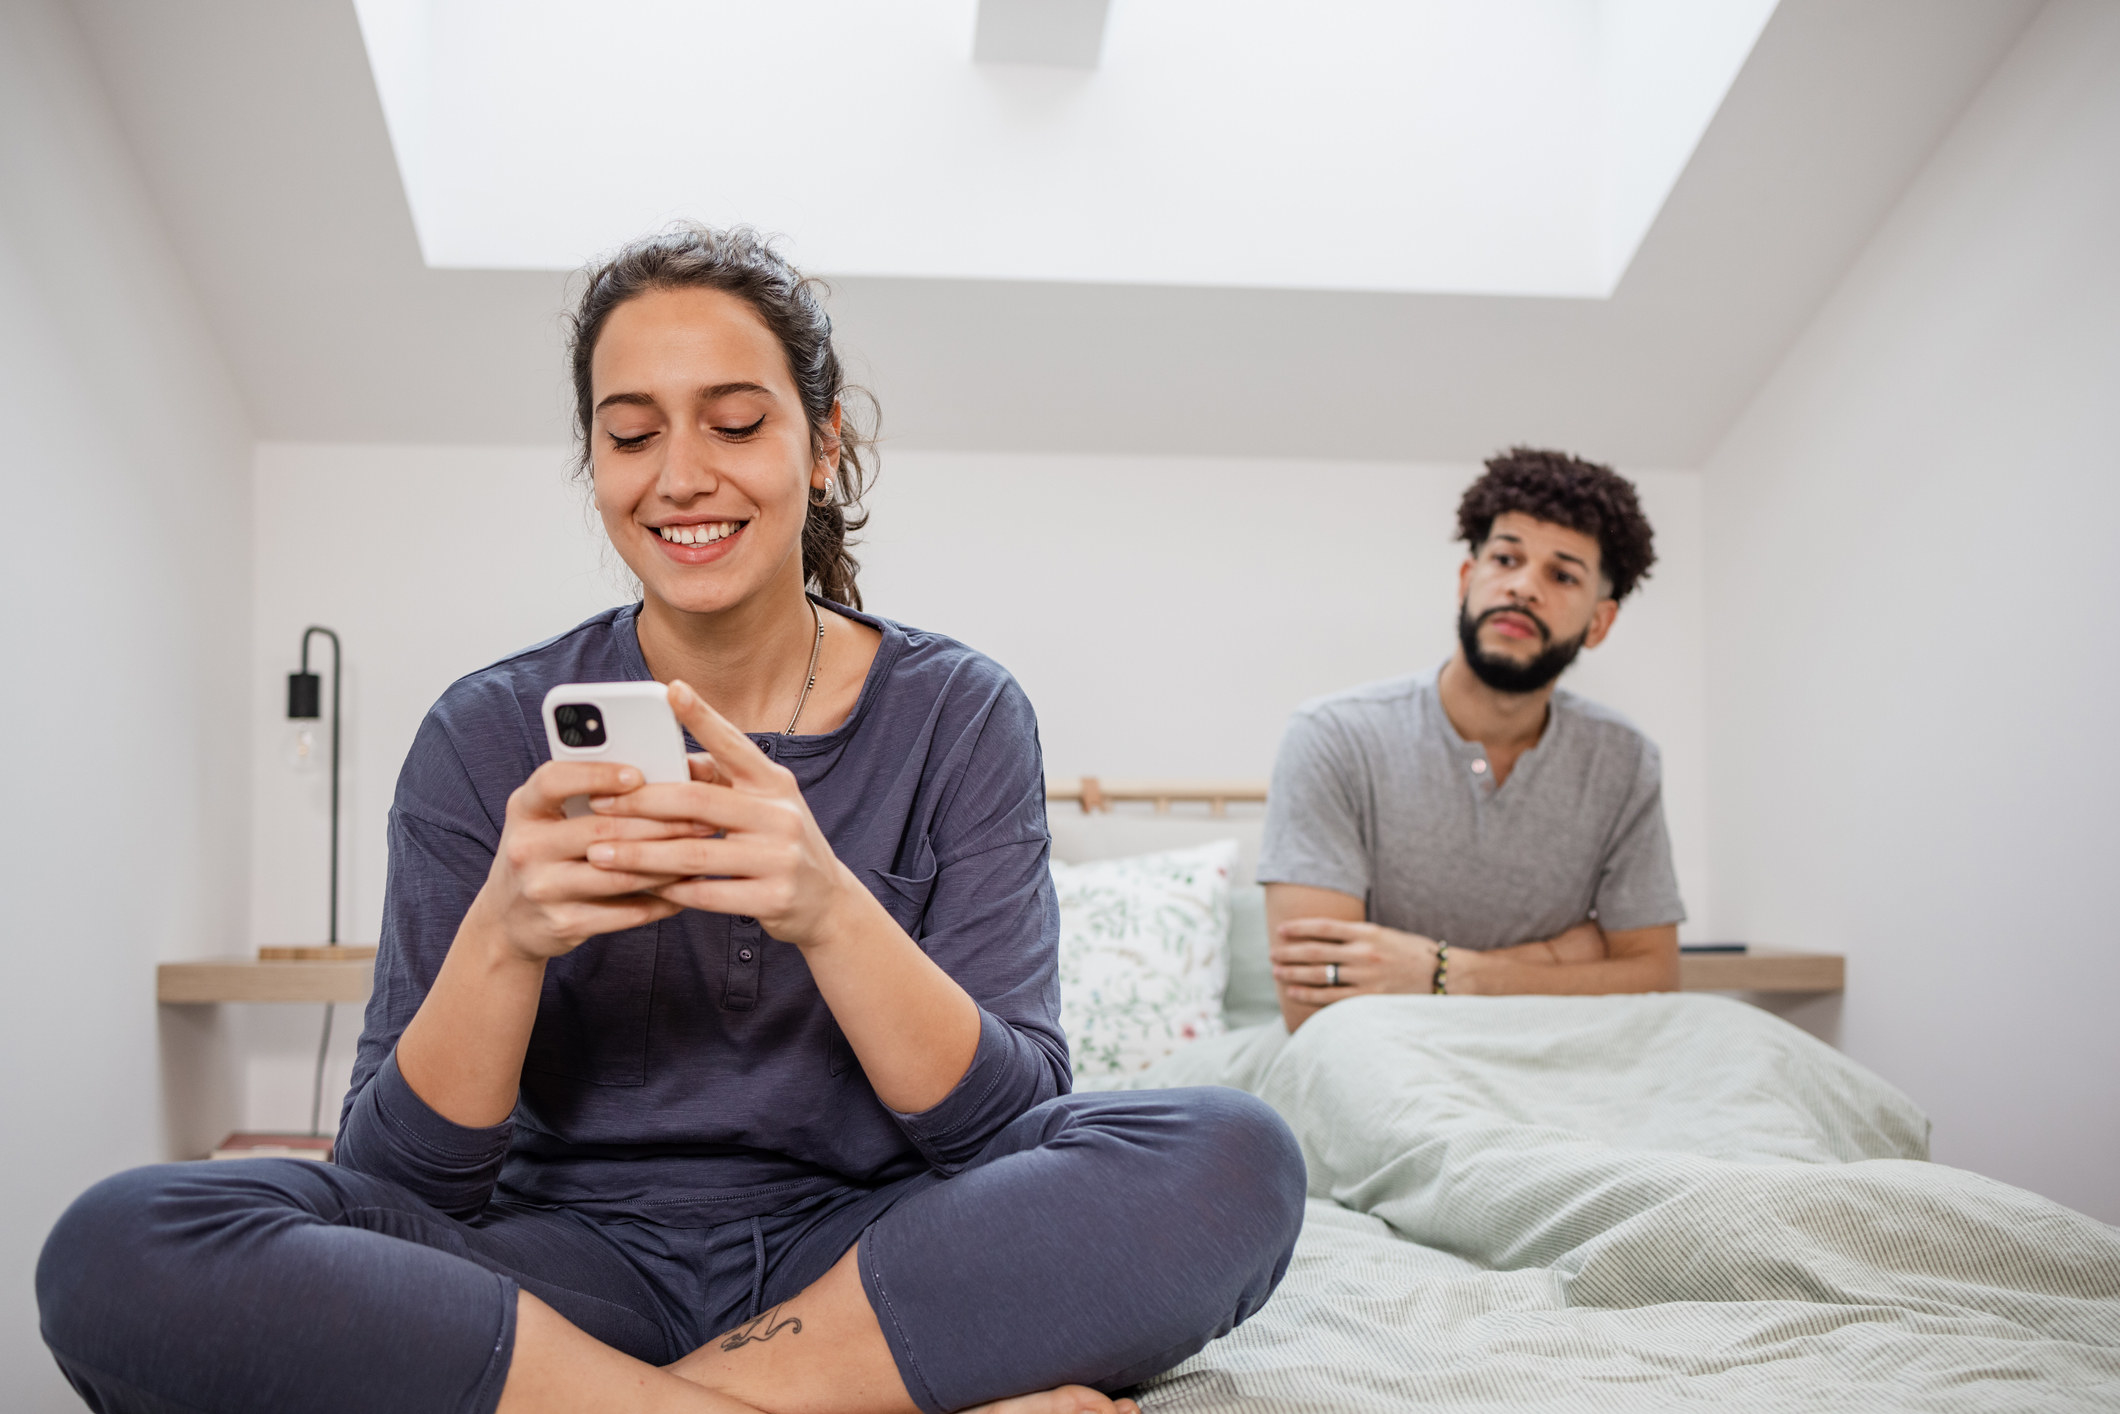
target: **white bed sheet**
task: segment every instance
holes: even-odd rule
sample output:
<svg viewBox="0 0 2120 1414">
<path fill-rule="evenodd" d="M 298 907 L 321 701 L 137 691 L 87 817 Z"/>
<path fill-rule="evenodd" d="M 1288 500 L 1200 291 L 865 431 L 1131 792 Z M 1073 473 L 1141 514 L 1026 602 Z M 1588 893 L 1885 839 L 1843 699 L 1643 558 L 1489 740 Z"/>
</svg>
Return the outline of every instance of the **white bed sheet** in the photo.
<svg viewBox="0 0 2120 1414">
<path fill-rule="evenodd" d="M 1926 1162 L 1927 1121 L 1906 1097 L 1844 1056 L 1762 1011 L 1710 995 L 1615 998 L 1367 998 L 1335 1005 L 1288 1040 L 1276 1026 L 1229 1034 L 1174 1055 L 1140 1084 L 1230 1083 L 1262 1095 L 1290 1120 L 1309 1162 L 1311 1195 L 1305 1229 L 1284 1284 L 1259 1315 L 1143 1391 L 1151 1414 L 1228 1411 L 1401 1411 L 1416 1408 L 1634 1410 L 1710 1405 L 1747 1410 L 2120 1410 L 2120 1230 L 2003 1183 Z"/>
</svg>

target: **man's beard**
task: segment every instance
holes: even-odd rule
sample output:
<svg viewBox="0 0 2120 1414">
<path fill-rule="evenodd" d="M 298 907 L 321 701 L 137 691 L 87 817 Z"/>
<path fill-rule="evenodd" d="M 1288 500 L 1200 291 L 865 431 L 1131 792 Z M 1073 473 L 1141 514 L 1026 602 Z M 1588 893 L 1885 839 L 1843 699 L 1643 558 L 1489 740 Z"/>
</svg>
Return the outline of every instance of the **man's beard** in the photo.
<svg viewBox="0 0 2120 1414">
<path fill-rule="evenodd" d="M 1460 642 L 1469 666 L 1481 682 L 1497 692 L 1522 695 L 1537 692 L 1551 683 L 1573 662 L 1587 640 L 1588 628 L 1572 640 L 1555 644 L 1545 623 L 1524 609 L 1504 605 L 1491 608 L 1474 620 L 1462 601 L 1458 626 Z M 1483 650 L 1478 637 L 1479 628 L 1490 618 L 1504 612 L 1516 614 L 1535 625 L 1545 645 L 1536 656 L 1522 663 Z"/>
</svg>

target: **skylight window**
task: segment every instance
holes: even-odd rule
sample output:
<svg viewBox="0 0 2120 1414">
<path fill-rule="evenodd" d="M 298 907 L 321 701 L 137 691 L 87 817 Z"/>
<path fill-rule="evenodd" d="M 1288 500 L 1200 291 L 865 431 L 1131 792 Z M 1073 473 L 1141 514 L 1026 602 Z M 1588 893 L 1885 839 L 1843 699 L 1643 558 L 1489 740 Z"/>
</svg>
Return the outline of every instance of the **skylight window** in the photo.
<svg viewBox="0 0 2120 1414">
<path fill-rule="evenodd" d="M 827 274 L 1587 297 L 1613 291 L 1775 6 L 1768 0 L 857 0 L 354 0 L 425 259 L 431 267 L 563 269 L 676 216 L 777 231 L 803 267 Z"/>
</svg>

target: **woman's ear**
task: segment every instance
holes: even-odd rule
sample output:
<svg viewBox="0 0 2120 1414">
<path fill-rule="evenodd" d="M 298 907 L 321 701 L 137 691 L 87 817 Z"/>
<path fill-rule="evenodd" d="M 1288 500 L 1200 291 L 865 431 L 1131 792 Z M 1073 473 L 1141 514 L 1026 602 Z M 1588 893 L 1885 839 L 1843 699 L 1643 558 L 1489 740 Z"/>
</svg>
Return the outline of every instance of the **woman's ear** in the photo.
<svg viewBox="0 0 2120 1414">
<path fill-rule="evenodd" d="M 829 421 L 814 465 L 810 484 L 815 489 L 822 490 L 837 474 L 842 446 L 841 431 L 843 423 L 843 408 L 836 400 L 832 408 Z"/>
</svg>

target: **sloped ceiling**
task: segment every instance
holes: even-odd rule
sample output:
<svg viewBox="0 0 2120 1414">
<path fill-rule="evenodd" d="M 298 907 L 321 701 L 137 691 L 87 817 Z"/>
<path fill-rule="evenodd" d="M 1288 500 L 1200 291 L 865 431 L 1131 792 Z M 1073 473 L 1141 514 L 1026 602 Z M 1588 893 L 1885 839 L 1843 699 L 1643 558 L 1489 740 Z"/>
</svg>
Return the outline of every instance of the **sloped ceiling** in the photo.
<svg viewBox="0 0 2120 1414">
<path fill-rule="evenodd" d="M 833 280 L 842 347 L 882 403 L 890 442 L 905 447 L 1466 461 L 1516 440 L 1558 445 L 1630 466 L 1699 466 L 2038 6 L 2030 0 L 1783 0 L 1612 299 L 1546 299 L 863 277 Z M 423 265 L 350 0 L 75 0 L 110 96 L 247 399 L 255 433 L 266 441 L 548 443 L 567 437 L 559 332 L 567 279 L 547 273 L 426 269 Z M 1334 259 L 1333 232 L 1316 231 L 1316 259 Z"/>
</svg>

